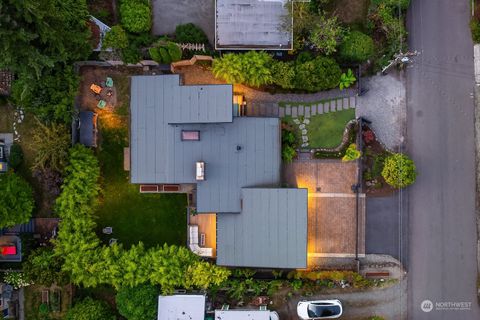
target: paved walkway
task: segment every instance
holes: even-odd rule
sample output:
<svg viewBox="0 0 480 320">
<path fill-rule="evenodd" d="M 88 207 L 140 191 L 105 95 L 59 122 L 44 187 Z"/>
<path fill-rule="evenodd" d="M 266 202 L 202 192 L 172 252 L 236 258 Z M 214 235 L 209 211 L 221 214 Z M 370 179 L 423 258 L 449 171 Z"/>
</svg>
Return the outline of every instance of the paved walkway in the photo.
<svg viewBox="0 0 480 320">
<path fill-rule="evenodd" d="M 287 116 L 298 117 L 302 116 L 306 118 L 319 114 L 344 110 L 354 108 L 356 107 L 356 96 L 352 96 L 350 97 L 336 98 L 315 103 L 296 104 L 292 104 L 286 103 L 279 107 L 279 116 L 283 117 Z"/>
</svg>

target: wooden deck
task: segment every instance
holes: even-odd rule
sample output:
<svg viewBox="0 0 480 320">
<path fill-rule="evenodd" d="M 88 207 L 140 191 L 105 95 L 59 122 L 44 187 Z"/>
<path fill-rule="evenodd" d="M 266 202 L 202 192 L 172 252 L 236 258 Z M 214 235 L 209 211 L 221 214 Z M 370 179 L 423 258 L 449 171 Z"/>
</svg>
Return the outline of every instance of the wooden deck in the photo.
<svg viewBox="0 0 480 320">
<path fill-rule="evenodd" d="M 199 229 L 199 238 L 203 233 L 205 236 L 205 244 L 201 247 L 209 248 L 213 248 L 213 256 L 216 257 L 216 214 L 213 213 L 209 214 L 199 214 L 192 216 L 190 216 L 190 220 L 189 225 L 198 225 Z"/>
</svg>

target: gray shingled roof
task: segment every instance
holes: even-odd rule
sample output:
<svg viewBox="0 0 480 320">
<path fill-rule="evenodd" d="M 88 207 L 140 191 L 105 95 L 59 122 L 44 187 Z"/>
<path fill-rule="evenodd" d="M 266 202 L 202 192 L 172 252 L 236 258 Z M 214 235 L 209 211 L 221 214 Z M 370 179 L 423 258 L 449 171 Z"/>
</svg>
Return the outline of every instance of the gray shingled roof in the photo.
<svg viewBox="0 0 480 320">
<path fill-rule="evenodd" d="M 284 30 L 284 26 L 288 18 L 288 10 L 285 5 L 288 0 L 216 0 L 216 35 L 215 44 L 217 49 L 237 49 L 241 48 L 287 50 L 292 49 L 292 32 Z"/>
<path fill-rule="evenodd" d="M 217 214 L 217 265 L 228 266 L 270 268 L 307 268 L 307 220 L 308 194 L 306 189 L 279 189 L 243 188 L 242 193 L 242 200 L 243 206 L 241 214 Z"/>
<path fill-rule="evenodd" d="M 232 121 L 232 87 L 228 85 L 210 86 L 180 86 L 177 75 L 164 75 L 160 76 L 140 76 L 132 77 L 131 108 L 131 183 L 147 184 L 168 183 L 197 183 L 197 212 L 241 212 L 240 196 L 242 187 L 268 187 L 277 186 L 280 180 L 280 157 L 281 143 L 279 118 L 234 118 L 232 123 L 191 123 L 204 121 L 209 122 L 227 122 L 229 117 Z M 200 141 L 181 141 L 181 130 L 200 130 Z M 195 165 L 197 161 L 205 161 L 205 181 L 195 181 Z M 199 110 L 204 111 L 209 115 L 205 116 Z M 190 115 L 188 109 L 195 115 Z"/>
</svg>

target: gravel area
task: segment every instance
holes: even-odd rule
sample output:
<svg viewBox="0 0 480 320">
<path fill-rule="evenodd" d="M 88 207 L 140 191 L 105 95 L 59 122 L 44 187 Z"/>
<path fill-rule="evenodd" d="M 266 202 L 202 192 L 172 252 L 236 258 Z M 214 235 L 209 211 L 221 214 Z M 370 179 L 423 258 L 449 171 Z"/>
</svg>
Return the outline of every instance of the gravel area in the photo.
<svg viewBox="0 0 480 320">
<path fill-rule="evenodd" d="M 214 45 L 214 37 L 215 31 L 214 27 L 215 19 L 215 8 L 213 0 L 198 0 L 194 1 L 188 0 L 152 0 L 153 28 L 153 34 L 158 35 L 173 34 L 177 25 L 188 23 L 193 23 L 201 28 L 206 34 L 211 44 Z"/>
<path fill-rule="evenodd" d="M 390 150 L 395 150 L 404 143 L 406 131 L 406 94 L 404 74 L 393 72 L 384 76 L 378 75 L 364 80 L 364 87 L 370 90 L 362 96 L 358 97 L 357 101 L 356 116 L 358 117 L 362 116 L 372 122 L 372 127 L 376 133 L 380 141 L 386 145 Z"/>
</svg>

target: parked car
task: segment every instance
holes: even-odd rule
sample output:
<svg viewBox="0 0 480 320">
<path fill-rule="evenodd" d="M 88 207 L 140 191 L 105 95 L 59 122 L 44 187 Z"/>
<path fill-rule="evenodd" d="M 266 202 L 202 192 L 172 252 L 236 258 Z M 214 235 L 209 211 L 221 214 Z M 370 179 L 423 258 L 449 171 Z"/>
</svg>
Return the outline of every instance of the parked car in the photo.
<svg viewBox="0 0 480 320">
<path fill-rule="evenodd" d="M 6 156 L 5 145 L 4 141 L 0 140 L 0 172 L 6 172 L 8 169 Z"/>
<path fill-rule="evenodd" d="M 338 300 L 318 300 L 316 301 L 300 301 L 297 306 L 297 314 L 300 318 L 304 320 L 323 319 L 334 319 L 339 318 L 342 314 L 343 310 L 341 302 Z"/>
</svg>

